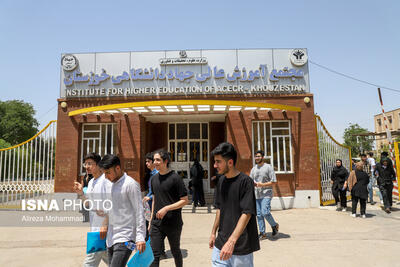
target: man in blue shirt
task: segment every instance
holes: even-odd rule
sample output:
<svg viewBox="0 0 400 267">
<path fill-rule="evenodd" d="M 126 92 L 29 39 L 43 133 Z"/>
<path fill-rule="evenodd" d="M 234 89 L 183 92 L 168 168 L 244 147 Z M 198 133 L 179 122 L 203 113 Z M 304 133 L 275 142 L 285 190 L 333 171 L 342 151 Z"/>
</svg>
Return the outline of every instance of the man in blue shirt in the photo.
<svg viewBox="0 0 400 267">
<path fill-rule="evenodd" d="M 153 163 L 153 153 L 151 152 L 152 153 L 147 153 L 145 157 L 146 158 L 145 163 L 146 163 L 146 167 L 150 170 L 149 177 L 150 177 L 148 183 L 149 191 L 147 195 L 143 198 L 143 202 L 148 202 L 150 207 L 152 207 L 153 191 L 152 193 L 151 184 L 151 179 L 158 171 L 155 167 Z"/>
</svg>

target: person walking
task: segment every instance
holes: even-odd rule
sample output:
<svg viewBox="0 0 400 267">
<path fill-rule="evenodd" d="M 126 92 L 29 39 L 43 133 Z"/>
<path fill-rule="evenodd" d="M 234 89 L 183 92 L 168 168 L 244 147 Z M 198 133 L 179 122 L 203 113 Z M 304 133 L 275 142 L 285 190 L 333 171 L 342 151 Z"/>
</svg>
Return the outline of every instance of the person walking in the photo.
<svg viewBox="0 0 400 267">
<path fill-rule="evenodd" d="M 190 169 L 190 177 L 192 181 L 193 195 L 193 206 L 196 207 L 199 205 L 201 206 L 205 206 L 205 202 L 203 186 L 204 170 L 197 159 L 195 159 L 193 165 Z"/>
<path fill-rule="evenodd" d="M 274 237 L 278 234 L 279 228 L 279 224 L 275 222 L 275 221 L 271 213 L 271 203 L 273 195 L 273 190 L 272 186 L 276 183 L 276 176 L 274 171 L 271 165 L 264 163 L 264 151 L 258 150 L 255 154 L 255 166 L 251 169 L 250 176 L 254 181 L 255 193 L 256 199 L 257 217 L 259 229 L 260 234 L 259 235 L 260 240 L 264 239 L 267 237 L 265 229 L 265 220 L 268 222 L 272 229 L 272 236 Z"/>
<path fill-rule="evenodd" d="M 351 216 L 356 218 L 356 213 L 358 202 L 360 203 L 360 214 L 362 218 L 366 218 L 366 202 L 368 198 L 368 191 L 367 187 L 369 182 L 369 175 L 364 171 L 365 165 L 362 161 L 356 164 L 356 169 L 351 172 L 347 180 L 344 185 L 344 189 L 348 187 L 351 193 L 352 201 L 352 211 Z"/>
<path fill-rule="evenodd" d="M 175 171 L 169 169 L 169 167 L 171 160 L 169 153 L 165 150 L 161 149 L 154 152 L 153 157 L 155 166 L 159 172 L 153 176 L 151 186 L 153 194 L 152 215 L 150 221 L 150 230 L 151 244 L 154 254 L 154 260 L 151 266 L 154 267 L 159 266 L 160 258 L 165 237 L 167 237 L 169 242 L 172 254 L 174 258 L 175 266 L 179 267 L 183 266 L 183 260 L 180 248 L 180 242 L 183 223 L 181 210 L 188 202 L 187 191 L 182 179 Z"/>
<path fill-rule="evenodd" d="M 106 242 L 110 267 L 121 267 L 126 265 L 130 256 L 133 251 L 124 243 L 129 242 L 134 242 L 136 248 L 140 253 L 144 252 L 146 245 L 145 240 L 146 234 L 144 213 L 143 208 L 140 187 L 139 183 L 129 176 L 122 170 L 120 160 L 117 156 L 109 154 L 103 157 L 99 163 L 99 166 L 104 169 L 105 177 L 112 182 L 111 195 L 112 207 L 111 211 L 107 214 L 108 221 L 104 223 L 101 233 L 107 230 L 107 238 Z"/>
<path fill-rule="evenodd" d="M 371 180 L 372 182 L 372 176 L 373 171 L 371 171 L 372 169 L 370 162 L 368 159 L 367 154 L 362 153 L 360 156 L 363 168 L 363 170 L 369 177 L 369 182 L 367 187 L 368 191 L 369 198 L 371 205 L 374 205 L 373 200 L 373 190 Z"/>
<path fill-rule="evenodd" d="M 369 194 L 369 198 L 371 205 L 374 205 L 376 203 L 373 201 L 374 187 L 377 187 L 376 180 L 375 169 L 376 171 L 376 162 L 374 157 L 372 156 L 374 155 L 373 152 L 368 152 L 367 155 L 367 159 L 371 167 L 371 175 L 370 182 L 368 186 Z M 377 191 L 378 197 L 379 197 L 382 204 L 383 204 L 383 200 L 380 192 L 379 190 Z"/>
<path fill-rule="evenodd" d="M 332 194 L 333 195 L 335 199 L 335 203 L 337 206 L 337 211 L 346 211 L 347 205 L 346 191 L 343 187 L 345 182 L 348 177 L 349 174 L 346 168 L 342 165 L 342 161 L 341 159 L 337 159 L 336 161 L 336 165 L 333 169 L 331 174 Z"/>
<path fill-rule="evenodd" d="M 382 158 L 380 162 L 376 165 L 376 175 L 378 176 L 377 181 L 383 200 L 384 204 L 384 209 L 386 213 L 391 213 L 392 203 L 393 182 L 396 178 L 395 172 L 393 166 L 393 164 L 389 158 Z"/>
<path fill-rule="evenodd" d="M 87 173 L 93 176 L 93 178 L 89 180 L 85 195 L 81 183 L 75 182 L 74 185 L 74 190 L 82 201 L 83 202 L 88 199 L 93 203 L 98 203 L 88 211 L 91 232 L 99 232 L 105 220 L 104 211 L 97 210 L 97 207 L 102 207 L 102 203 L 109 198 L 111 191 L 111 182 L 106 179 L 101 169 L 98 165 L 101 159 L 100 155 L 94 153 L 90 153 L 84 157 L 84 163 L 83 165 Z M 102 259 L 105 264 L 109 264 L 107 252 L 105 250 L 87 254 L 84 261 L 84 267 L 98 267 Z M 85 212 L 89 206 L 88 201 L 87 204 L 84 208 Z"/>
<path fill-rule="evenodd" d="M 212 266 L 216 267 L 225 266 L 231 267 L 240 266 L 253 267 L 253 252 L 260 249 L 256 219 L 256 203 L 253 180 L 248 176 L 236 169 L 237 153 L 232 144 L 228 143 L 221 143 L 211 152 L 215 162 L 214 166 L 221 175 L 217 187 L 216 214 L 209 242 L 209 248 L 212 249 Z"/>
</svg>

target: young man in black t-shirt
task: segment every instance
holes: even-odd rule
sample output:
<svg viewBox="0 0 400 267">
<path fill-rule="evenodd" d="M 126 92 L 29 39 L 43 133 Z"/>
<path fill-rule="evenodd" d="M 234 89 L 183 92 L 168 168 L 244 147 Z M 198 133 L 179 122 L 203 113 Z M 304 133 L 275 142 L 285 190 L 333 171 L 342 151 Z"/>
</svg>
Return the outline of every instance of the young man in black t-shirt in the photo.
<svg viewBox="0 0 400 267">
<path fill-rule="evenodd" d="M 186 188 L 180 176 L 175 172 L 169 169 L 170 157 L 167 151 L 163 150 L 154 151 L 154 165 L 159 172 L 152 177 L 151 184 L 151 188 L 153 193 L 152 214 L 149 226 L 149 230 L 151 239 L 151 245 L 155 258 L 151 266 L 159 266 L 159 262 L 165 237 L 167 237 L 170 245 L 171 250 L 176 266 L 179 267 L 183 266 L 183 261 L 180 246 L 180 240 L 183 222 L 181 212 L 182 207 L 188 204 L 188 198 Z"/>
<path fill-rule="evenodd" d="M 253 252 L 260 249 L 256 219 L 256 203 L 254 189 L 254 183 L 251 178 L 235 168 L 237 153 L 232 144 L 228 143 L 220 143 L 212 152 L 215 161 L 214 166 L 217 170 L 218 174 L 222 175 L 218 181 L 216 199 L 216 215 L 209 243 L 209 247 L 213 249 L 212 258 L 212 266 L 244 266 L 253 267 Z M 215 236 L 218 229 L 218 237 Z"/>
</svg>

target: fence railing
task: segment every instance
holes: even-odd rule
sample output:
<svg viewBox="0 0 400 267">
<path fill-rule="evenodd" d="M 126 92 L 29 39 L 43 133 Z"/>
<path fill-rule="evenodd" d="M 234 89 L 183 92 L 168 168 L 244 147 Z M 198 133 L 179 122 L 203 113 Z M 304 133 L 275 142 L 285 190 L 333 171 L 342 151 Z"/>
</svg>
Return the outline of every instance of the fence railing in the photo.
<svg viewBox="0 0 400 267">
<path fill-rule="evenodd" d="M 395 196 L 395 197 L 400 199 L 400 191 L 399 187 L 400 183 L 400 142 L 395 142 L 394 144 L 395 152 L 396 170 L 397 180 L 394 184 L 393 196 L 394 194 Z"/>
<path fill-rule="evenodd" d="M 330 179 L 331 173 L 333 169 L 336 164 L 336 159 L 341 159 L 344 167 L 350 172 L 351 170 L 351 148 L 347 146 L 341 144 L 333 138 L 326 128 L 321 119 L 317 114 L 315 117 L 317 136 L 317 145 L 319 162 L 320 172 L 320 200 L 322 205 L 328 205 L 334 203 L 334 198 L 332 194 L 331 187 Z"/>
<path fill-rule="evenodd" d="M 43 129 L 30 139 L 20 144 L 4 149 L 0 149 L 0 208 L 19 208 L 22 199 L 35 198 L 54 191 L 55 150 L 56 146 L 56 121 L 50 121 Z"/>
</svg>

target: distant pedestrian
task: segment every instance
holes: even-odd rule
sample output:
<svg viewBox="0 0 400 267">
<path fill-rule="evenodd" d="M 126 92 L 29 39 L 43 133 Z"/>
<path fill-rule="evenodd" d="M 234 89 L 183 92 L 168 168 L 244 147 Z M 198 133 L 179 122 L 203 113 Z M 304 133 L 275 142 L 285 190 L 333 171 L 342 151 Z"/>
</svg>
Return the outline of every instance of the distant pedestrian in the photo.
<svg viewBox="0 0 400 267">
<path fill-rule="evenodd" d="M 201 206 L 205 206 L 205 202 L 203 186 L 204 170 L 197 159 L 195 159 L 193 165 L 190 169 L 190 177 L 192 182 L 193 196 L 193 205 L 194 207 Z"/>
<path fill-rule="evenodd" d="M 396 178 L 395 171 L 394 172 L 393 164 L 389 158 L 382 158 L 380 162 L 376 165 L 376 175 L 378 176 L 377 180 L 380 191 L 381 192 L 384 204 L 384 209 L 386 213 L 391 213 L 392 203 L 393 182 Z"/>
<path fill-rule="evenodd" d="M 372 206 L 373 205 L 376 203 L 373 201 L 374 187 L 377 187 L 376 182 L 376 177 L 375 173 L 376 167 L 376 162 L 374 157 L 372 156 L 374 155 L 373 152 L 368 152 L 367 155 L 367 159 L 371 167 L 371 173 L 370 182 L 368 186 L 369 195 L 369 199 Z M 379 197 L 382 204 L 383 204 L 383 200 L 380 192 L 378 189 L 377 193 Z"/>
<path fill-rule="evenodd" d="M 356 169 L 351 172 L 344 186 L 346 188 L 348 187 L 351 193 L 352 201 L 352 212 L 351 216 L 356 218 L 356 210 L 359 201 L 360 203 L 360 213 L 362 218 L 366 218 L 366 202 L 368 198 L 368 191 L 367 187 L 369 182 L 369 176 L 363 169 L 365 165 L 362 161 L 356 164 Z"/>
<path fill-rule="evenodd" d="M 272 186 L 277 182 L 275 173 L 271 165 L 263 162 L 264 155 L 264 151 L 258 150 L 255 154 L 255 165 L 250 172 L 250 176 L 254 181 L 256 201 L 257 215 L 258 224 L 260 233 L 259 236 L 260 240 L 265 239 L 266 237 L 265 220 L 268 222 L 272 229 L 272 236 L 277 236 L 279 229 L 279 225 L 274 219 L 271 213 L 271 203 L 273 195 L 273 190 Z"/>
<path fill-rule="evenodd" d="M 336 165 L 333 169 L 331 175 L 332 193 L 335 199 L 335 203 L 337 206 L 337 211 L 346 211 L 347 205 L 346 191 L 344 188 L 344 184 L 346 180 L 348 177 L 349 173 L 346 168 L 342 165 L 342 161 L 341 159 L 337 159 L 336 161 Z"/>
<path fill-rule="evenodd" d="M 369 197 L 371 205 L 374 205 L 373 200 L 373 190 L 371 182 L 373 174 L 373 171 L 371 171 L 372 168 L 366 154 L 365 155 L 364 153 L 360 155 L 361 159 L 361 161 L 363 164 L 363 170 L 369 177 L 369 182 L 367 187 L 369 195 Z"/>
</svg>

